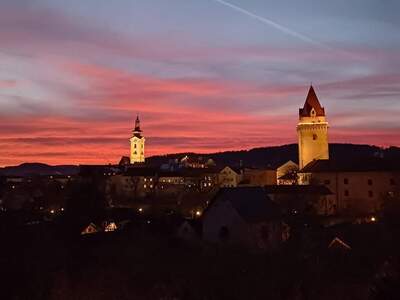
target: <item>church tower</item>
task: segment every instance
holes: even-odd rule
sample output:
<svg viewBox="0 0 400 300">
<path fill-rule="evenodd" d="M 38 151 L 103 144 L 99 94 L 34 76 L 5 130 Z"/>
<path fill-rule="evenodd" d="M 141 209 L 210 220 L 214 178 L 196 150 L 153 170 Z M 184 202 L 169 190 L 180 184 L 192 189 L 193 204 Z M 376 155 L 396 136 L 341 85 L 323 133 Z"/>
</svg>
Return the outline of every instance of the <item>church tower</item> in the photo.
<svg viewBox="0 0 400 300">
<path fill-rule="evenodd" d="M 299 155 L 299 168 L 301 169 L 313 160 L 324 159 L 329 159 L 328 132 L 328 123 L 326 120 L 325 110 L 321 105 L 312 86 L 311 85 L 305 102 L 304 107 L 299 109 L 299 121 L 297 127 Z"/>
<path fill-rule="evenodd" d="M 145 143 L 145 139 L 142 135 L 142 131 L 140 128 L 140 120 L 138 115 L 135 122 L 135 127 L 133 131 L 132 132 L 132 136 L 130 139 L 130 143 L 131 147 L 130 152 L 130 162 L 131 164 L 138 163 L 143 163 L 145 160 L 144 150 Z"/>
</svg>

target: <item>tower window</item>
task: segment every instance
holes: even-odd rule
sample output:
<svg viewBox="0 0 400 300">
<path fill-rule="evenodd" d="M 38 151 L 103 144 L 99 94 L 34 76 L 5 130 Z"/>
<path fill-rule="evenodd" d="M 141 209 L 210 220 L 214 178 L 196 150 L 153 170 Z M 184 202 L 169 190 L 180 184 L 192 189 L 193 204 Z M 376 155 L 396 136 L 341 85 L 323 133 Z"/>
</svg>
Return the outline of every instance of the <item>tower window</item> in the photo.
<svg viewBox="0 0 400 300">
<path fill-rule="evenodd" d="M 316 115 L 315 109 L 313 107 L 310 113 L 311 117 L 315 117 Z"/>
<path fill-rule="evenodd" d="M 318 138 L 316 134 L 313 134 L 313 140 L 317 140 L 317 138 Z"/>
<path fill-rule="evenodd" d="M 368 195 L 370 198 L 373 197 L 373 191 L 368 191 Z"/>
<path fill-rule="evenodd" d="M 346 197 L 349 196 L 349 192 L 350 191 L 346 190 L 345 189 L 344 194 Z"/>
<path fill-rule="evenodd" d="M 134 144 L 134 148 L 137 148 L 137 146 L 138 145 Z"/>
<path fill-rule="evenodd" d="M 346 186 L 349 182 L 350 181 L 346 178 L 344 178 L 344 183 Z"/>
<path fill-rule="evenodd" d="M 368 179 L 368 185 L 372 185 L 373 184 L 372 179 Z"/>
</svg>

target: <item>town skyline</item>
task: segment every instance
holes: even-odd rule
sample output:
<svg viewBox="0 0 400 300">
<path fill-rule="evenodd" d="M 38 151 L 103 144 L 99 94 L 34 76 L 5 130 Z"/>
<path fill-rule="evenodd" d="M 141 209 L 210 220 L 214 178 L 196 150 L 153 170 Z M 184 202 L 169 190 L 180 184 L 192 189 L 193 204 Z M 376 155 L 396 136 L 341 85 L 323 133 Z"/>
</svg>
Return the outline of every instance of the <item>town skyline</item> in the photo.
<svg viewBox="0 0 400 300">
<path fill-rule="evenodd" d="M 152 1 L 145 4 L 122 1 L 120 6 L 99 2 L 95 16 L 92 12 L 93 2 L 67 6 L 60 1 L 43 1 L 32 6 L 28 1 L 6 1 L 0 12 L 0 64 L 0 166 L 32 162 L 56 164 L 116 163 L 120 157 L 129 153 L 129 140 L 136 116 L 140 115 L 146 138 L 147 155 L 187 152 L 208 153 L 296 143 L 297 110 L 302 107 L 311 81 L 326 111 L 329 124 L 329 142 L 395 146 L 400 146 L 399 123 L 399 40 L 395 38 L 398 21 L 394 13 L 400 4 L 389 0 L 384 6 L 370 1 L 356 1 L 350 5 L 341 0 L 336 3 L 337 7 L 305 1 L 302 6 L 284 4 L 271 7 L 266 1 L 230 1 L 211 1 L 206 4 L 193 1 L 174 1 L 168 4 Z M 318 13 L 318 18 L 313 17 L 310 6 Z"/>
</svg>

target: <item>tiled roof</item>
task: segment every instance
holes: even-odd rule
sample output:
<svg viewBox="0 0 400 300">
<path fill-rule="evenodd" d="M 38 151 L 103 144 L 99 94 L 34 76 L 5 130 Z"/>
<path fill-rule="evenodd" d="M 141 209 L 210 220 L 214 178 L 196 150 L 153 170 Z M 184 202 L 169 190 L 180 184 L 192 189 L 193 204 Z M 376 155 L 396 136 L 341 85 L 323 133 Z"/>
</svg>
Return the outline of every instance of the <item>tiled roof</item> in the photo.
<svg viewBox="0 0 400 300">
<path fill-rule="evenodd" d="M 272 202 L 265 192 L 264 188 L 258 187 L 239 187 L 235 188 L 222 188 L 215 197 L 211 205 L 217 201 L 229 201 L 238 214 L 246 221 L 250 223 L 264 221 L 278 218 L 281 214 L 279 207 L 276 203 Z"/>
<path fill-rule="evenodd" d="M 400 161 L 393 161 L 385 159 L 379 158 L 367 158 L 369 159 L 351 160 L 315 160 L 306 165 L 299 173 L 334 172 L 355 172 L 378 171 L 400 171 Z"/>
<path fill-rule="evenodd" d="M 333 193 L 325 186 L 321 185 L 268 185 L 264 187 L 267 194 L 299 194 L 306 195 L 304 194 L 323 195 L 329 195 Z"/>
<path fill-rule="evenodd" d="M 316 113 L 316 116 L 325 116 L 325 112 L 323 107 L 322 107 L 314 90 L 313 86 L 310 86 L 310 88 L 304 105 L 303 108 L 299 109 L 299 115 L 305 117 L 310 116 L 310 114 L 313 107 Z"/>
</svg>

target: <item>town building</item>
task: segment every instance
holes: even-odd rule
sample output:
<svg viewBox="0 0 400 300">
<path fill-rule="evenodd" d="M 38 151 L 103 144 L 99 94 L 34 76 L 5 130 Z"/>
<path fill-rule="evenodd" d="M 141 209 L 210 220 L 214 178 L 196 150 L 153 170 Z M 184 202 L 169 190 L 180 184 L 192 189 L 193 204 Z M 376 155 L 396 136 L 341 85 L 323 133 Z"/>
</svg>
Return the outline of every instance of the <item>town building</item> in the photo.
<svg viewBox="0 0 400 300">
<path fill-rule="evenodd" d="M 280 185 L 292 185 L 297 183 L 297 173 L 299 169 L 299 168 L 298 164 L 290 160 L 285 163 L 277 168 L 276 172 L 277 184 Z"/>
<path fill-rule="evenodd" d="M 240 184 L 242 187 L 243 185 L 250 186 L 259 186 L 261 187 L 267 185 L 273 185 L 277 183 L 276 177 L 276 170 L 271 168 L 261 168 L 263 169 L 255 168 L 244 168 L 243 173 L 243 179 L 241 183 Z"/>
<path fill-rule="evenodd" d="M 328 201 L 330 206 L 330 210 L 334 213 L 347 214 L 355 216 L 358 215 L 373 214 L 379 212 L 382 208 L 386 199 L 393 197 L 399 197 L 400 185 L 400 165 L 381 158 L 372 158 L 356 161 L 315 160 L 299 171 L 299 184 L 324 185 L 330 189 L 333 194 L 328 196 Z"/>
<path fill-rule="evenodd" d="M 219 172 L 218 177 L 218 182 L 220 187 L 237 187 L 239 184 L 243 179 L 243 171 L 240 169 L 235 168 L 227 166 L 226 166 Z"/>
<path fill-rule="evenodd" d="M 271 201 L 262 187 L 239 187 L 235 188 L 222 188 L 211 201 L 210 204 L 204 212 L 202 217 L 203 225 L 203 239 L 208 242 L 221 245 L 242 247 L 257 251 L 261 250 L 266 251 L 277 249 L 281 243 L 283 238 L 283 225 L 280 212 L 278 205 Z"/>
<path fill-rule="evenodd" d="M 142 131 L 140 125 L 140 120 L 138 115 L 135 122 L 135 127 L 132 133 L 132 137 L 130 139 L 130 147 L 131 145 L 130 154 L 130 162 L 131 164 L 140 163 L 144 163 L 145 159 L 145 139 L 143 135 L 142 136 Z"/>
<path fill-rule="evenodd" d="M 328 125 L 324 108 L 321 106 L 313 87 L 311 85 L 305 102 L 303 108 L 299 108 L 299 121 L 297 127 L 298 140 L 299 158 L 299 168 L 301 169 L 313 160 L 322 159 L 329 159 L 328 132 Z"/>
<path fill-rule="evenodd" d="M 264 187 L 265 191 L 269 198 L 280 206 L 282 211 L 286 216 L 293 215 L 318 215 L 325 216 L 332 215 L 334 211 L 332 211 L 329 197 L 332 193 L 329 188 L 323 185 L 270 185 Z"/>
</svg>

